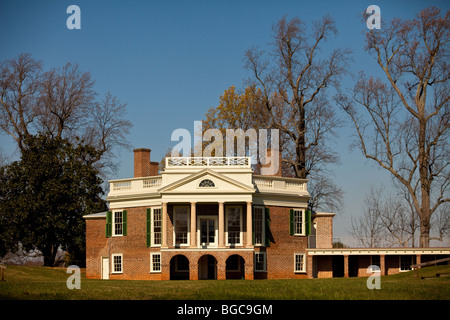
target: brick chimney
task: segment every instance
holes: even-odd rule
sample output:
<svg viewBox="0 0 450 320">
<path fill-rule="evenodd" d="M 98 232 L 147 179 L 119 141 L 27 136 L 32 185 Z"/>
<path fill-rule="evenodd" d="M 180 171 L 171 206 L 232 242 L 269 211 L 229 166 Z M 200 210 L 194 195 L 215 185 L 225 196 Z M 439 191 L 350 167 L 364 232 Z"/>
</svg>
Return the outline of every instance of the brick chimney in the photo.
<svg viewBox="0 0 450 320">
<path fill-rule="evenodd" d="M 134 177 L 143 177 L 150 176 L 151 171 L 150 168 L 151 168 L 150 163 L 150 154 L 151 150 L 149 149 L 144 148 L 140 148 L 138 149 L 134 149 Z"/>
</svg>

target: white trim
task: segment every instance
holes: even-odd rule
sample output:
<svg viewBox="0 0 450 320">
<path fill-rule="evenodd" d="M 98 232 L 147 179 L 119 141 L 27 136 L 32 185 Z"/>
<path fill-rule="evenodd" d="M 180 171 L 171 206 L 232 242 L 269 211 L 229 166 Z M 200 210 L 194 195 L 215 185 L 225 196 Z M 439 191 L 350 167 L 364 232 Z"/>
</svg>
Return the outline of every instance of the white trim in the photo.
<svg viewBox="0 0 450 320">
<path fill-rule="evenodd" d="M 161 253 L 159 252 L 151 252 L 150 255 L 150 273 L 161 273 L 162 265 L 161 257 Z M 158 256 L 159 254 L 160 260 L 160 269 L 158 270 L 154 270 L 153 267 L 153 256 Z"/>
<path fill-rule="evenodd" d="M 267 272 L 267 261 L 266 256 L 267 258 L 266 252 L 254 252 L 254 271 L 257 272 Z M 263 269 L 260 270 L 256 269 L 256 255 L 262 255 L 264 256 L 263 265 Z"/>
<path fill-rule="evenodd" d="M 197 218 L 197 246 L 198 248 L 216 248 L 218 245 L 218 216 L 216 215 L 198 215 Z M 201 219 L 210 220 L 214 220 L 214 235 L 215 239 L 214 243 L 210 245 L 208 244 L 204 247 L 203 246 L 201 242 L 201 238 L 200 221 Z"/>
<path fill-rule="evenodd" d="M 205 249 L 201 248 L 161 248 L 160 251 L 163 252 L 181 252 L 179 253 L 191 251 L 192 252 L 204 252 L 206 255 L 208 251 L 215 252 L 224 251 L 231 252 L 236 252 L 237 255 L 239 251 L 254 251 L 254 249 L 252 248 L 209 248 Z"/>
<path fill-rule="evenodd" d="M 162 239 L 162 207 L 160 206 L 158 207 L 152 207 L 148 209 L 152 210 L 150 212 L 151 222 L 150 220 L 151 226 L 151 241 L 150 246 L 153 247 L 161 247 Z M 161 243 L 159 244 L 155 244 L 154 242 L 155 238 L 154 225 L 155 218 L 154 217 L 154 210 L 156 209 L 160 209 L 161 221 L 160 219 L 161 227 Z"/>
<path fill-rule="evenodd" d="M 330 248 L 328 249 L 306 249 L 309 255 L 406 255 L 429 254 L 450 254 L 450 248 Z"/>
<path fill-rule="evenodd" d="M 294 253 L 294 273 L 306 273 L 306 253 L 302 252 L 298 252 Z M 296 257 L 298 256 L 302 256 L 303 261 L 302 261 L 303 266 L 302 270 L 296 270 Z"/>
<path fill-rule="evenodd" d="M 294 226 L 294 231 L 293 235 L 296 236 L 304 236 L 306 235 L 305 228 L 306 230 L 305 223 L 305 209 L 299 208 L 291 208 L 295 211 L 293 211 L 293 216 L 294 222 L 293 220 Z M 296 233 L 295 230 L 296 229 L 295 222 L 295 214 L 296 210 L 297 212 L 301 212 L 301 233 Z"/>
<path fill-rule="evenodd" d="M 242 206 L 240 205 L 225 205 L 225 235 L 226 245 L 229 246 L 231 245 L 236 246 L 242 246 L 243 240 L 243 232 L 242 228 L 243 224 L 243 213 Z M 239 238 L 239 243 L 230 244 L 228 241 L 228 208 L 239 208 L 240 225 Z"/>
<path fill-rule="evenodd" d="M 109 278 L 110 272 L 110 258 L 108 257 L 102 256 L 100 257 L 101 261 L 101 279 L 106 280 L 110 279 Z M 106 278 L 105 276 L 104 278 L 104 269 L 107 268 Z M 106 260 L 106 262 L 103 261 Z"/>
<path fill-rule="evenodd" d="M 191 209 L 189 205 L 176 205 L 174 206 L 173 207 L 173 246 L 183 247 L 187 247 L 190 246 L 190 209 Z M 175 232 L 176 228 L 176 209 L 179 208 L 187 208 L 187 243 L 181 244 L 176 244 L 176 236 Z"/>
<path fill-rule="evenodd" d="M 111 216 L 112 222 L 112 234 L 111 232 L 112 237 L 122 237 L 123 235 L 123 210 L 113 210 L 112 213 L 112 218 Z M 115 227 L 116 224 L 115 219 L 116 213 L 117 213 L 120 212 L 122 213 L 122 233 L 120 234 L 116 234 Z"/>
<path fill-rule="evenodd" d="M 124 263 L 123 259 L 123 255 L 122 253 L 118 253 L 116 254 L 111 254 L 111 274 L 123 274 L 123 267 Z M 118 256 L 120 256 L 121 260 L 120 266 L 121 270 L 119 271 L 115 271 L 115 265 L 114 258 Z"/>
</svg>

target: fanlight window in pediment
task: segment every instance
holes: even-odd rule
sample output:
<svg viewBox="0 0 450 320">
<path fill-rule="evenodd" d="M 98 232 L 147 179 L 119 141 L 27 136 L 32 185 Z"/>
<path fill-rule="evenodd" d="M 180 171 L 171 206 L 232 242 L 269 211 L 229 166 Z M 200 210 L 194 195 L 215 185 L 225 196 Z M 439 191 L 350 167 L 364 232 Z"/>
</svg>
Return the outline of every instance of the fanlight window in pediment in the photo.
<svg viewBox="0 0 450 320">
<path fill-rule="evenodd" d="M 203 180 L 199 183 L 199 187 L 206 188 L 211 188 L 215 187 L 215 185 L 213 181 L 209 179 L 205 179 Z"/>
</svg>

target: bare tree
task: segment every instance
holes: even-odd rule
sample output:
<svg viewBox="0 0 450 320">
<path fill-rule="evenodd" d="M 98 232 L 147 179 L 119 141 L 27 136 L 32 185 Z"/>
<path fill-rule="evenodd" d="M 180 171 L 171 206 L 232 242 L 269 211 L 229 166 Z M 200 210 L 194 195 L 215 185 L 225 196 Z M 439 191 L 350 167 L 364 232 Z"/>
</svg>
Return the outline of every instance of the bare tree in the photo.
<svg viewBox="0 0 450 320">
<path fill-rule="evenodd" d="M 372 30 L 367 33 L 366 50 L 373 54 L 386 77 L 387 82 L 360 74 L 359 80 L 350 96 L 338 96 L 336 102 L 341 105 L 350 118 L 356 130 L 357 144 L 364 156 L 390 172 L 394 179 L 406 189 L 420 221 L 420 247 L 429 247 L 431 223 L 431 216 L 443 204 L 450 201 L 448 190 L 450 175 L 448 168 L 450 162 L 449 137 L 449 119 L 450 115 L 448 82 L 450 75 L 447 63 L 449 51 L 450 31 L 450 11 L 442 17 L 438 8 L 430 8 L 420 12 L 415 19 L 409 20 L 394 19 L 391 23 L 384 25 L 382 30 Z M 358 109 L 354 104 L 364 107 Z"/>
<path fill-rule="evenodd" d="M 256 91 L 254 96 L 258 98 L 261 118 L 267 127 L 279 129 L 281 136 L 283 157 L 282 161 L 289 164 L 294 177 L 315 179 L 327 165 L 336 164 L 338 160 L 337 154 L 332 151 L 327 141 L 336 134 L 335 129 L 341 124 L 328 98 L 328 88 L 337 88 L 342 77 L 346 72 L 351 54 L 349 50 L 339 49 L 332 50 L 327 56 L 321 51 L 325 42 L 337 33 L 335 23 L 329 15 L 312 23 L 311 33 L 307 31 L 306 25 L 298 18 L 287 20 L 285 16 L 275 24 L 273 28 L 274 33 L 272 47 L 272 51 L 268 52 L 253 48 L 247 51 L 245 57 L 246 66 L 250 71 L 252 76 L 248 81 L 248 86 Z M 335 191 L 339 191 L 336 195 L 335 200 L 341 198 L 342 191 L 334 185 Z M 316 184 L 316 190 L 321 186 L 317 183 L 326 179 L 317 179 Z M 327 183 L 328 188 L 331 180 L 327 179 Z M 323 192 L 324 195 L 332 193 Z"/>
<path fill-rule="evenodd" d="M 385 194 L 384 189 L 385 187 L 373 188 L 366 196 L 364 200 L 364 212 L 362 217 L 358 219 L 352 219 L 352 235 L 366 247 L 375 246 L 401 246 L 406 247 L 409 243 L 414 244 L 414 235 L 418 225 L 415 221 L 415 213 L 409 210 L 407 202 L 396 194 Z"/>
<path fill-rule="evenodd" d="M 350 231 L 354 238 L 364 247 L 380 247 L 384 243 L 385 235 L 384 233 L 385 229 L 382 225 L 381 216 L 382 211 L 379 206 L 379 198 L 376 191 L 373 188 L 364 200 L 363 214 L 357 219 L 352 217 L 351 222 L 351 229 Z"/>
<path fill-rule="evenodd" d="M 126 112 L 126 106 L 108 92 L 103 100 L 97 100 L 94 88 L 94 82 L 88 72 L 82 72 L 78 65 L 69 63 L 60 68 L 54 68 L 44 73 L 42 62 L 34 60 L 30 54 L 21 54 L 15 59 L 7 60 L 0 63 L 0 129 L 14 139 L 21 151 L 26 147 L 24 142 L 27 137 L 38 132 L 44 132 L 55 137 L 67 138 L 72 141 L 81 140 L 95 147 L 100 155 L 91 161 L 103 172 L 115 169 L 114 157 L 117 150 L 122 147 L 129 148 L 129 143 L 126 138 L 132 125 L 129 121 L 124 119 Z"/>
</svg>

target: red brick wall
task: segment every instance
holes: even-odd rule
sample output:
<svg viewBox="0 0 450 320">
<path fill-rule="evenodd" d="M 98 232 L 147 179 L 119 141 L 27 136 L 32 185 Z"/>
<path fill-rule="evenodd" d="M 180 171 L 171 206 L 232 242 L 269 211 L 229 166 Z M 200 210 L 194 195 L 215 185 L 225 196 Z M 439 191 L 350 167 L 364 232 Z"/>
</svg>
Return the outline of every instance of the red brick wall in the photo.
<svg viewBox="0 0 450 320">
<path fill-rule="evenodd" d="M 290 208 L 284 207 L 278 207 L 270 206 L 270 215 L 271 221 L 270 225 L 272 240 L 270 247 L 266 249 L 267 253 L 266 257 L 267 261 L 267 279 L 307 278 L 307 273 L 294 273 L 294 253 L 306 253 L 307 243 L 307 236 L 291 236 L 289 233 L 289 214 Z"/>
<path fill-rule="evenodd" d="M 332 248 L 333 229 L 332 222 L 333 217 L 331 216 L 317 216 L 312 219 L 312 223 L 316 222 L 316 248 Z"/>
<path fill-rule="evenodd" d="M 174 255 L 182 253 L 190 260 L 190 279 L 198 279 L 198 261 L 204 255 L 209 254 L 215 257 L 217 261 L 217 279 L 226 279 L 225 267 L 227 258 L 236 253 L 245 260 L 245 279 L 262 278 L 274 279 L 307 278 L 307 273 L 294 273 L 294 253 L 306 253 L 307 243 L 307 236 L 289 236 L 289 208 L 271 206 L 270 210 L 271 224 L 271 247 L 256 247 L 255 251 L 266 251 L 266 262 L 267 272 L 253 272 L 253 251 L 246 251 L 232 248 L 228 251 L 210 251 L 206 249 L 201 251 L 163 251 L 161 255 L 162 273 L 150 273 L 150 252 L 160 252 L 160 247 L 150 248 L 146 246 L 146 207 L 132 208 L 126 208 L 128 215 L 127 224 L 127 236 L 105 238 L 105 219 L 86 219 L 86 247 L 87 278 L 101 278 L 101 256 L 109 257 L 111 266 L 112 259 L 111 254 L 123 254 L 123 274 L 110 274 L 110 279 L 168 279 L 170 275 L 170 260 Z M 169 248 L 173 248 L 173 205 L 168 205 L 167 232 L 167 241 Z M 242 241 L 245 248 L 246 234 L 246 206 L 243 204 L 243 237 Z"/>
<path fill-rule="evenodd" d="M 123 254 L 123 274 L 110 274 L 110 279 L 161 279 L 161 273 L 150 273 L 150 252 L 159 252 L 159 248 L 148 248 L 146 245 L 146 208 L 141 207 L 137 208 L 127 208 L 127 236 L 114 236 L 107 238 L 105 236 L 105 219 L 87 219 L 86 224 L 86 261 L 86 278 L 101 278 L 101 256 L 110 257 L 110 267 L 112 263 L 112 259 L 111 255 L 116 253 Z M 109 270 L 112 271 L 112 266 Z"/>
</svg>

